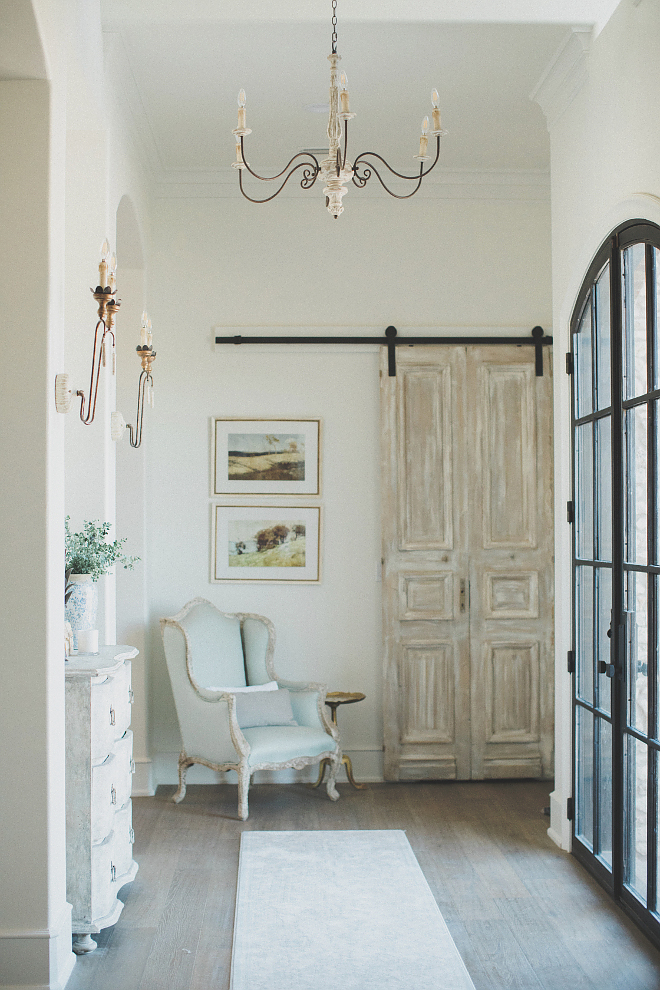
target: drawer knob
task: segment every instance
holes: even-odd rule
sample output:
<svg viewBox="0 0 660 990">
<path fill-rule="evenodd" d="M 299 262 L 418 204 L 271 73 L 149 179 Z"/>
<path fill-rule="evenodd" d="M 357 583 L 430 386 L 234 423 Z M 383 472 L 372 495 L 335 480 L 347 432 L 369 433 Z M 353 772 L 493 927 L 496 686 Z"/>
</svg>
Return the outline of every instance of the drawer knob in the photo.
<svg viewBox="0 0 660 990">
<path fill-rule="evenodd" d="M 133 704 L 134 702 L 134 693 L 132 689 L 133 688 L 129 688 L 128 696 L 129 698 L 129 704 Z"/>
<path fill-rule="evenodd" d="M 113 707 L 111 705 L 110 710 L 110 725 L 113 726 L 116 724 L 116 720 L 115 711 Z"/>
<path fill-rule="evenodd" d="M 136 771 L 136 767 L 135 760 L 131 758 L 130 771 L 133 775 Z"/>
<path fill-rule="evenodd" d="M 135 839 L 135 835 L 134 830 L 132 827 L 129 831 L 129 841 L 131 845 L 134 844 Z"/>
<path fill-rule="evenodd" d="M 116 882 L 116 867 L 115 865 L 111 863 L 111 882 Z"/>
<path fill-rule="evenodd" d="M 117 801 L 117 794 L 116 789 L 112 785 L 111 792 L 111 803 L 112 805 L 116 805 Z"/>
</svg>

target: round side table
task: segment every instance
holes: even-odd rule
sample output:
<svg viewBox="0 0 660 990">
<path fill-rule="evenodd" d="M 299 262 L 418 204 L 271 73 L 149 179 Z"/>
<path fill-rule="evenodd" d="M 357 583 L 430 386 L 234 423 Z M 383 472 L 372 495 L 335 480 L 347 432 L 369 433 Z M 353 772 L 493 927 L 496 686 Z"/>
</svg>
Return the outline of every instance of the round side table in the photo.
<svg viewBox="0 0 660 990">
<path fill-rule="evenodd" d="M 331 718 L 334 725 L 337 725 L 337 709 L 340 705 L 347 704 L 356 703 L 365 699 L 365 694 L 360 692 L 328 692 L 326 695 L 325 703 L 331 710 Z M 366 789 L 368 785 L 357 783 L 353 776 L 351 759 L 347 754 L 343 754 L 342 759 L 342 763 L 346 768 L 346 773 L 350 784 L 356 789 Z M 329 758 L 324 758 L 321 762 L 319 768 L 319 775 L 317 781 L 309 786 L 313 788 L 319 787 L 323 780 L 326 768 L 330 762 Z"/>
</svg>

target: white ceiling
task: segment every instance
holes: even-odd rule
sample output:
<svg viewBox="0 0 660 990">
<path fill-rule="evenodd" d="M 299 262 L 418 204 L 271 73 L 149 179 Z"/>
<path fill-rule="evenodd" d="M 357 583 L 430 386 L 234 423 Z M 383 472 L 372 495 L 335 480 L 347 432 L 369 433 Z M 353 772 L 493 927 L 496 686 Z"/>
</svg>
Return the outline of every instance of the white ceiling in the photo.
<svg viewBox="0 0 660 990">
<path fill-rule="evenodd" d="M 441 167 L 453 170 L 545 170 L 549 164 L 549 143 L 544 114 L 528 96 L 574 23 L 599 25 L 615 4 L 611 0 L 464 0 L 460 5 L 453 0 L 339 0 L 338 50 L 350 83 L 351 107 L 358 115 L 349 127 L 349 159 L 364 150 L 376 150 L 402 171 L 415 170 L 421 118 L 430 112 L 430 89 L 438 87 L 448 137 L 443 140 Z M 253 132 L 246 140 L 247 158 L 257 171 L 283 168 L 290 156 L 303 148 L 321 148 L 326 142 L 327 117 L 305 108 L 328 100 L 331 5 L 328 0 L 243 0 L 242 4 L 213 0 L 102 0 L 103 27 L 122 54 L 113 71 L 126 95 L 152 170 L 161 179 L 193 174 L 228 174 L 233 159 L 238 89 L 246 88 L 248 123 Z"/>
</svg>

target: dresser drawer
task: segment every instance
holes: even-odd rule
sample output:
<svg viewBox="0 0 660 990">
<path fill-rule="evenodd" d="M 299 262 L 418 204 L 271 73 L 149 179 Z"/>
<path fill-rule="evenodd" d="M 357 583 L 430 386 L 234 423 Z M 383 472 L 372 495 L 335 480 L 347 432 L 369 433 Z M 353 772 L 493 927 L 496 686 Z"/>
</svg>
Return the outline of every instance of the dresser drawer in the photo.
<svg viewBox="0 0 660 990">
<path fill-rule="evenodd" d="M 112 830 L 115 812 L 118 806 L 116 802 L 116 788 L 114 783 L 117 772 L 117 760 L 115 754 L 110 754 L 103 763 L 92 768 L 91 797 L 91 811 L 90 822 L 92 843 L 98 843 L 105 839 Z"/>
<path fill-rule="evenodd" d="M 133 831 L 132 826 L 132 803 L 130 800 L 115 813 L 115 817 L 113 830 L 114 840 L 112 854 L 112 862 L 115 866 L 119 886 L 122 882 L 122 878 L 129 874 L 132 864 Z"/>
<path fill-rule="evenodd" d="M 122 738 L 115 745 L 115 769 L 113 777 L 113 786 L 116 792 L 114 800 L 116 809 L 123 807 L 130 798 L 132 789 L 133 759 L 133 734 L 131 730 L 127 730 Z"/>
<path fill-rule="evenodd" d="M 111 675 L 112 698 L 111 702 L 112 714 L 111 719 L 114 729 L 114 737 L 117 741 L 123 737 L 131 722 L 133 695 L 131 685 L 131 661 L 126 661 L 120 669 Z"/>
<path fill-rule="evenodd" d="M 112 831 L 105 841 L 92 845 L 91 870 L 91 898 L 92 918 L 100 919 L 109 914 L 114 906 L 118 889 L 116 878 L 116 869 L 113 862 L 114 834 Z"/>
</svg>

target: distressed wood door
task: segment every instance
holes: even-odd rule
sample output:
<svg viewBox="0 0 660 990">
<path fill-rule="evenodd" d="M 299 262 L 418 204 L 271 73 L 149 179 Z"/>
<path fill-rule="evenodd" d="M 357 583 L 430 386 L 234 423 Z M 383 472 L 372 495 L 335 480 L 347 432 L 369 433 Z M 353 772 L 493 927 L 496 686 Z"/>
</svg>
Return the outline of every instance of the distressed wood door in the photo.
<svg viewBox="0 0 660 990">
<path fill-rule="evenodd" d="M 546 354 L 544 378 L 535 377 L 533 350 L 501 346 L 397 348 L 397 378 L 388 378 L 385 357 L 382 370 L 384 671 L 385 779 L 468 779 L 552 776 L 553 676 L 552 601 L 552 512 L 551 357 Z"/>
</svg>

